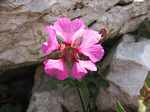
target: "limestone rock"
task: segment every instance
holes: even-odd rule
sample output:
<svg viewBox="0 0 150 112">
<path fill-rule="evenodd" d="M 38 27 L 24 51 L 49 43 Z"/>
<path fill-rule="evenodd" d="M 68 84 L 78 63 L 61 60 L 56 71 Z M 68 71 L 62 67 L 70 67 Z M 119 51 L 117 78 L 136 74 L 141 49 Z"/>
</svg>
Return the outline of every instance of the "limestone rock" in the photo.
<svg viewBox="0 0 150 112">
<path fill-rule="evenodd" d="M 98 96 L 96 100 L 97 107 L 101 110 L 107 110 L 111 109 L 115 110 L 115 104 L 116 100 L 119 100 L 122 105 L 126 107 L 131 108 L 137 109 L 138 107 L 138 101 L 140 98 L 140 90 L 143 85 L 145 79 L 149 69 L 150 71 L 150 65 L 149 63 L 150 61 L 148 57 L 150 56 L 150 40 L 143 38 L 138 42 L 134 42 L 133 36 L 131 35 L 124 35 L 122 40 L 121 41 L 118 46 L 114 47 L 110 53 L 111 54 L 108 54 L 103 63 L 103 66 L 110 64 L 110 70 L 108 75 L 105 79 L 109 81 L 110 85 L 110 86 L 106 91 L 102 88 L 100 88 Z"/>
<path fill-rule="evenodd" d="M 120 0 L 119 3 L 120 4 L 127 4 L 133 2 L 135 0 Z"/>
<path fill-rule="evenodd" d="M 62 0 L 43 0 L 45 1 L 37 0 L 0 0 L 0 35 L 1 39 L 0 44 L 0 67 L 5 66 L 12 66 L 27 63 L 38 63 L 46 59 L 45 55 L 41 51 L 42 43 L 46 41 L 49 37 L 48 33 L 45 31 L 45 27 L 54 23 L 59 18 L 65 17 L 72 19 L 79 18 L 83 20 L 88 28 L 99 31 L 102 28 L 106 28 L 109 32 L 109 30 L 114 29 L 111 35 L 112 38 L 117 35 L 124 34 L 131 31 L 135 31 L 140 23 L 142 22 L 148 11 L 148 4 L 146 0 L 141 3 L 134 3 L 123 6 L 117 5 L 120 0 L 114 0 L 110 1 L 102 0 Z"/>
<path fill-rule="evenodd" d="M 77 111 L 82 112 L 82 106 L 76 89 L 71 88 L 67 86 L 64 87 L 60 85 L 53 85 L 45 84 L 48 80 L 52 79 L 52 77 L 48 75 L 45 74 L 44 76 L 41 84 L 38 88 L 33 94 L 31 98 L 31 100 L 29 106 L 27 110 L 27 112 L 62 112 L 62 104 L 71 112 Z M 41 68 L 40 66 L 38 70 Z M 41 76 L 43 74 L 42 72 Z M 34 86 L 33 90 L 35 88 Z"/>
<path fill-rule="evenodd" d="M 44 65 L 39 65 L 36 69 L 34 77 L 34 86 L 32 88 L 32 93 L 34 93 L 38 88 L 41 84 L 45 73 L 44 72 Z"/>
</svg>

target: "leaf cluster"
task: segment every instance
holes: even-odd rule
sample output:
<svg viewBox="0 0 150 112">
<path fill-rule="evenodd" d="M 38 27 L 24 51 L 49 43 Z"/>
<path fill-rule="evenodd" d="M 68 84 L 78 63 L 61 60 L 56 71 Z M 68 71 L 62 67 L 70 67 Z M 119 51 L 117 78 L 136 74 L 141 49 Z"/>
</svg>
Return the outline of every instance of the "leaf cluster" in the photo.
<svg viewBox="0 0 150 112">
<path fill-rule="evenodd" d="M 141 112 L 145 112 L 147 108 L 149 103 L 150 103 L 150 71 L 149 71 L 143 86 L 140 91 L 141 99 L 139 102 L 139 111 Z"/>
<path fill-rule="evenodd" d="M 150 39 L 150 20 L 147 19 L 149 18 L 145 18 L 144 22 L 139 25 L 138 30 L 138 34 L 134 36 L 136 42 L 138 42 L 140 40 L 141 36 L 145 36 L 146 38 Z"/>
</svg>

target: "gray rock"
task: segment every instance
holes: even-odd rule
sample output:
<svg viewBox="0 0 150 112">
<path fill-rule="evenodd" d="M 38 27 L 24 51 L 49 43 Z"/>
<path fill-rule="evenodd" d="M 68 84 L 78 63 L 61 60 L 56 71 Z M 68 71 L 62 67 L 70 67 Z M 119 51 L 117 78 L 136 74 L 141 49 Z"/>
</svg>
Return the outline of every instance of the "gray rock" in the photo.
<svg viewBox="0 0 150 112">
<path fill-rule="evenodd" d="M 150 61 L 148 57 L 150 56 L 150 40 L 143 38 L 138 42 L 134 42 L 134 39 L 132 35 L 127 35 L 126 33 L 121 41 L 118 46 L 115 46 L 109 54 L 108 54 L 103 63 L 103 66 L 110 64 L 110 70 L 108 75 L 105 79 L 109 81 L 110 87 L 107 89 L 100 88 L 98 96 L 96 100 L 97 107 L 101 110 L 105 110 L 114 109 L 115 111 L 115 104 L 116 100 L 119 100 L 122 105 L 127 107 L 129 108 L 133 108 L 137 109 L 138 107 L 138 101 L 140 98 L 140 90 L 143 85 L 145 79 L 149 69 L 150 71 L 150 65 L 148 64 Z"/>
<path fill-rule="evenodd" d="M 1 0 L 0 7 L 0 35 L 1 39 L 0 44 L 0 67 L 5 66 L 12 66 L 27 63 L 37 63 L 42 61 L 46 59 L 45 55 L 41 51 L 42 43 L 46 41 L 49 37 L 48 33 L 45 31 L 45 27 L 52 24 L 59 18 L 64 17 L 72 19 L 78 18 L 82 19 L 85 23 L 88 28 L 99 31 L 101 28 L 105 28 L 109 31 L 110 29 L 114 29 L 111 35 L 112 39 L 115 36 L 136 30 L 139 24 L 141 23 L 148 12 L 148 4 L 146 0 L 141 3 L 133 3 L 123 6 L 115 5 L 121 0 L 114 0 L 110 1 L 102 0 L 82 0 L 43 0 L 45 1 L 37 0 Z"/>
<path fill-rule="evenodd" d="M 33 88 L 32 89 L 32 93 L 33 93 L 31 98 L 29 106 L 27 110 L 27 112 L 62 112 L 62 104 L 71 112 L 77 111 L 82 112 L 82 106 L 79 97 L 77 93 L 77 90 L 67 86 L 57 85 L 56 84 L 52 85 L 46 84 L 46 82 L 52 79 L 52 76 L 46 75 L 46 74 L 43 76 L 44 73 L 43 68 L 42 66 L 39 66 L 36 71 L 35 78 L 35 83 Z"/>
<path fill-rule="evenodd" d="M 133 2 L 135 0 L 120 0 L 119 3 L 122 4 L 127 4 Z"/>
</svg>

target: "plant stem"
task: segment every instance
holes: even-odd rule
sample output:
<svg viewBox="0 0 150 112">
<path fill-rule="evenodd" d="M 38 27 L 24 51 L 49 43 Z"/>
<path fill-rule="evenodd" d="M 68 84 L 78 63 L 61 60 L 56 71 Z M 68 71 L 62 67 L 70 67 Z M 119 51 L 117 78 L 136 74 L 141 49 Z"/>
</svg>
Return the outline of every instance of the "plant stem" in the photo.
<svg viewBox="0 0 150 112">
<path fill-rule="evenodd" d="M 78 94 L 80 98 L 83 110 L 83 112 L 86 112 L 84 105 L 84 103 L 82 99 L 82 96 L 81 95 L 77 84 L 77 80 L 75 80 L 77 89 Z"/>
</svg>

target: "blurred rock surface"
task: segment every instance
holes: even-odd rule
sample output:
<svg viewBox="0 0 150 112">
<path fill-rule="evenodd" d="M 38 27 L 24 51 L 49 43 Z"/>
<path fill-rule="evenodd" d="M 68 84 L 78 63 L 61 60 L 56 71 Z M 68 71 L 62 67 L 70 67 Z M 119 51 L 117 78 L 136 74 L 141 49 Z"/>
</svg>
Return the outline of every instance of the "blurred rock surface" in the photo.
<svg viewBox="0 0 150 112">
<path fill-rule="evenodd" d="M 140 3 L 136 2 L 132 2 L 127 5 L 120 5 L 119 2 L 121 0 L 114 0 L 110 1 L 104 0 L 64 0 L 43 0 L 45 1 L 37 0 L 0 0 L 0 35 L 1 39 L 0 44 L 0 66 L 6 66 L 10 67 L 15 65 L 19 66 L 19 64 L 30 63 L 37 63 L 42 61 L 46 59 L 45 55 L 41 51 L 42 43 L 46 41 L 49 37 L 48 33 L 45 31 L 45 27 L 54 23 L 58 18 L 62 18 L 64 17 L 72 19 L 78 18 L 83 20 L 88 28 L 99 31 L 102 28 L 106 28 L 108 32 L 109 30 L 114 29 L 111 35 L 112 38 L 119 35 L 136 30 L 138 26 L 148 14 L 148 0 Z"/>
<path fill-rule="evenodd" d="M 114 109 L 115 111 L 115 104 L 116 100 L 119 100 L 122 105 L 129 108 L 136 109 L 138 108 L 138 101 L 140 98 L 140 89 L 142 88 L 143 84 L 148 72 L 149 69 L 150 71 L 150 61 L 148 57 L 149 55 L 150 57 L 150 40 L 148 39 L 142 38 L 139 42 L 135 42 L 135 41 L 132 35 L 125 34 L 119 43 L 117 47 L 117 44 L 109 53 L 103 62 L 103 66 L 110 64 L 110 70 L 106 78 L 110 84 L 110 87 L 107 89 L 100 88 L 99 93 L 96 100 L 97 107 L 101 110 L 105 110 Z M 105 105 L 108 104 L 110 105 Z"/>
</svg>

